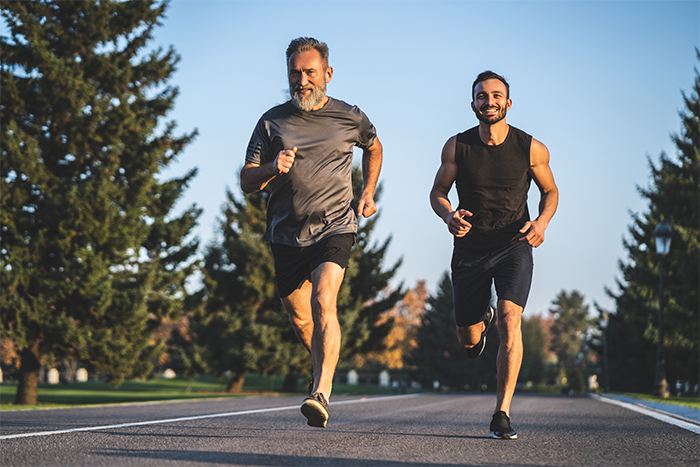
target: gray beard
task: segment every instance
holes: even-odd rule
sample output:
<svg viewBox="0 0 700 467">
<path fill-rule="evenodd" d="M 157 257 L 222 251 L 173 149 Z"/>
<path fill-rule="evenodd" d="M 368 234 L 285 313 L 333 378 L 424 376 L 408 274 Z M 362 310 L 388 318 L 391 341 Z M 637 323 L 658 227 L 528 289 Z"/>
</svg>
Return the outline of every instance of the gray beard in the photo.
<svg viewBox="0 0 700 467">
<path fill-rule="evenodd" d="M 304 98 L 300 93 L 290 87 L 291 102 L 299 109 L 303 111 L 310 111 L 321 104 L 326 94 L 326 85 L 325 82 L 320 86 L 314 87 L 311 94 Z"/>
</svg>

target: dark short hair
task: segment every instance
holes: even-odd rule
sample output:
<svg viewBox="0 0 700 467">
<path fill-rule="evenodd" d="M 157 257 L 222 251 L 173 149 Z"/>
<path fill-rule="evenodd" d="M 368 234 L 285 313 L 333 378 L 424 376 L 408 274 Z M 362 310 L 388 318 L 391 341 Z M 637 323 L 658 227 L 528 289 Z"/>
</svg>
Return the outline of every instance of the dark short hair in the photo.
<svg viewBox="0 0 700 467">
<path fill-rule="evenodd" d="M 472 86 L 472 99 L 474 99 L 474 91 L 478 83 L 491 79 L 496 79 L 500 81 L 505 85 L 507 92 L 506 98 L 509 98 L 509 85 L 504 77 L 489 70 L 488 70 L 479 74 L 474 82 Z"/>
<path fill-rule="evenodd" d="M 299 37 L 291 41 L 286 51 L 287 64 L 289 64 L 289 60 L 293 54 L 314 49 L 318 51 L 320 54 L 325 67 L 328 68 L 329 49 L 326 43 L 320 42 L 314 38 L 310 37 Z"/>
</svg>

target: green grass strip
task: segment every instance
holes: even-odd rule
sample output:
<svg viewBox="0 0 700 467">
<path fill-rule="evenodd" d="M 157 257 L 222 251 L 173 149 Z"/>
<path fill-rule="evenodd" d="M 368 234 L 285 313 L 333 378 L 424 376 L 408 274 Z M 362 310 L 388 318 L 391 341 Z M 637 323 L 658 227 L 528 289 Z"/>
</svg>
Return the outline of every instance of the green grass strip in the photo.
<svg viewBox="0 0 700 467">
<path fill-rule="evenodd" d="M 700 398 L 692 396 L 680 396 L 682 397 L 672 396 L 666 398 L 640 393 L 621 393 L 622 395 L 648 401 L 655 402 L 678 405 L 693 408 L 700 409 Z"/>
<path fill-rule="evenodd" d="M 280 376 L 265 376 L 250 374 L 246 378 L 242 393 L 226 393 L 226 380 L 208 376 L 203 376 L 193 380 L 178 378 L 172 379 L 158 378 L 142 381 L 128 381 L 116 388 L 100 381 L 90 381 L 82 383 L 40 384 L 38 390 L 38 406 L 13 406 L 17 387 L 16 383 L 0 383 L 0 410 L 23 410 L 27 409 L 73 407 L 91 405 L 150 402 L 159 402 L 175 400 L 189 400 L 228 397 L 239 397 L 254 394 L 279 394 L 284 378 Z M 391 394 L 391 390 L 373 385 L 334 385 L 334 394 Z M 300 379 L 297 386 L 301 395 L 305 389 L 307 381 Z"/>
</svg>

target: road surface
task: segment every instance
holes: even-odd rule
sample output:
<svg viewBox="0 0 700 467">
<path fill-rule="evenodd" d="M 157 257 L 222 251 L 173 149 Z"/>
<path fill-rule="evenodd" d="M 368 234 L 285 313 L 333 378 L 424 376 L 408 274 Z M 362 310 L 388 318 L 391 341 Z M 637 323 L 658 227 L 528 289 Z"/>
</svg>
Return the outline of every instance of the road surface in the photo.
<svg viewBox="0 0 700 467">
<path fill-rule="evenodd" d="M 392 396 L 332 396 L 330 406 L 331 416 L 326 429 L 308 427 L 298 408 L 304 396 L 256 396 L 214 400 L 6 412 L 0 413 L 0 461 L 3 466 L 379 466 L 399 467 L 434 466 L 693 466 L 700 466 L 700 434 L 618 406 L 587 397 L 516 394 L 511 410 L 512 423 L 519 436 L 519 440 L 496 440 L 489 438 L 488 427 L 495 402 L 494 394 L 423 394 Z"/>
</svg>

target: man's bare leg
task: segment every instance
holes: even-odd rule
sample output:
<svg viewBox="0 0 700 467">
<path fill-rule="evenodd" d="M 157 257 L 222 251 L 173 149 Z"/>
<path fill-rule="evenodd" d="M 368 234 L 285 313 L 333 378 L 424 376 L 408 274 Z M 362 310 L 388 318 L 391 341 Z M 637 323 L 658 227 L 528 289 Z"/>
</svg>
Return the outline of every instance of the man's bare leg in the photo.
<svg viewBox="0 0 700 467">
<path fill-rule="evenodd" d="M 504 300 L 498 300 L 498 314 L 497 327 L 500 341 L 497 359 L 497 395 L 496 412 L 503 411 L 509 416 L 509 410 L 516 385 L 522 361 L 523 351 L 521 323 L 523 308 L 510 301 Z"/>
<path fill-rule="evenodd" d="M 331 393 L 333 379 L 340 352 L 341 340 L 341 332 L 337 314 L 337 296 L 344 277 L 344 269 L 334 262 L 326 262 L 318 266 L 311 274 L 312 291 L 311 298 L 311 306 L 313 322 L 313 332 L 311 342 L 311 353 L 314 372 L 314 383 L 312 393 L 320 392 L 328 399 Z"/>
<path fill-rule="evenodd" d="M 297 336 L 310 353 L 312 357 L 314 379 L 312 392 L 320 392 L 328 398 L 331 392 L 333 378 L 339 355 L 341 339 L 340 327 L 337 315 L 337 295 L 344 276 L 344 269 L 337 264 L 332 262 L 323 263 L 312 272 L 310 279 L 305 281 L 300 287 L 287 297 L 282 298 L 282 302 Z"/>
<path fill-rule="evenodd" d="M 288 296 L 281 299 L 283 305 L 288 314 L 290 322 L 299 340 L 311 354 L 311 342 L 314 328 L 312 315 L 311 304 L 312 284 L 307 278 L 298 289 Z"/>
</svg>

